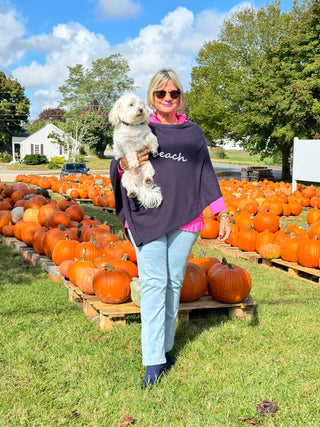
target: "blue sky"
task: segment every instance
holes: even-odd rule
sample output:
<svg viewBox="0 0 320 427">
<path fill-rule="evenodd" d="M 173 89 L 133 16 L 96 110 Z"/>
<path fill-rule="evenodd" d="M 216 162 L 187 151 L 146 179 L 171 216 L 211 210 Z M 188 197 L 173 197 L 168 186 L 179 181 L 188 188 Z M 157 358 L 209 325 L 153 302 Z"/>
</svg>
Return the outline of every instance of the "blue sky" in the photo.
<svg viewBox="0 0 320 427">
<path fill-rule="evenodd" d="M 63 84 L 68 75 L 68 66 L 83 64 L 86 68 L 96 59 L 106 57 L 114 53 L 121 53 L 129 63 L 130 75 L 134 78 L 138 94 L 144 97 L 149 78 L 161 67 L 170 67 L 176 70 L 180 76 L 185 90 L 189 87 L 191 69 L 198 51 L 206 41 L 216 38 L 223 19 L 239 7 L 264 4 L 259 0 L 254 3 L 246 1 L 226 0 L 209 1 L 205 0 L 170 1 L 162 0 L 156 2 L 148 0 L 58 0 L 48 2 L 32 0 L 0 0 L 0 70 L 16 78 L 24 86 L 31 103 L 31 113 L 29 119 L 34 120 L 44 108 L 53 108 L 58 106 L 59 98 L 58 87 Z M 288 0 L 281 0 L 282 9 L 290 10 L 292 2 Z"/>
</svg>

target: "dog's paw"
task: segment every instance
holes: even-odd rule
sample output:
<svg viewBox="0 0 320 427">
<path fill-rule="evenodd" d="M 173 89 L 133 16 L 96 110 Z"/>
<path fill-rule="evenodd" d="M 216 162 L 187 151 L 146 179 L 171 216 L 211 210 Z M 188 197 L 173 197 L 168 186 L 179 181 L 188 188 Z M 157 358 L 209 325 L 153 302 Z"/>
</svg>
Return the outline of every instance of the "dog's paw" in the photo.
<svg viewBox="0 0 320 427">
<path fill-rule="evenodd" d="M 146 187 L 150 187 L 153 183 L 153 178 L 151 177 L 145 177 L 144 180 L 144 184 Z"/>
<path fill-rule="evenodd" d="M 129 198 L 136 198 L 137 196 L 137 192 L 133 191 L 135 190 L 129 190 L 127 194 Z"/>
</svg>

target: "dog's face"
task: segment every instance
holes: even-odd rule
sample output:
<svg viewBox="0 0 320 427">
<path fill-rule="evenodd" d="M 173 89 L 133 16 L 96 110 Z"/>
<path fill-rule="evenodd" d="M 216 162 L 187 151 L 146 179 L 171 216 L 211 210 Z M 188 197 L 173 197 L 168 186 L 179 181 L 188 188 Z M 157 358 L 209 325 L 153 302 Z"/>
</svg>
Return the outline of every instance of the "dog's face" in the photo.
<svg viewBox="0 0 320 427">
<path fill-rule="evenodd" d="M 146 106 L 142 98 L 134 94 L 125 94 L 118 99 L 111 110 L 108 117 L 110 122 L 113 126 L 117 126 L 121 121 L 131 125 L 137 125 L 142 123 L 146 124 L 148 122 L 149 116 Z"/>
</svg>

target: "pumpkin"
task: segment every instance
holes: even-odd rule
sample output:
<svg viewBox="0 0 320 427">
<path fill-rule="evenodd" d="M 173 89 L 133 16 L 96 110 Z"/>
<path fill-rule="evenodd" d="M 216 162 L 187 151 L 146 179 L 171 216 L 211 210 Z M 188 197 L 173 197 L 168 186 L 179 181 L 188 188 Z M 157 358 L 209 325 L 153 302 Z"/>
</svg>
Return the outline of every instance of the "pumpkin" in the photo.
<svg viewBox="0 0 320 427">
<path fill-rule="evenodd" d="M 68 278 L 68 272 L 69 266 L 75 261 L 73 260 L 63 260 L 59 266 L 59 272 L 62 277 L 67 278 Z"/>
<path fill-rule="evenodd" d="M 41 227 L 41 225 L 37 222 L 26 222 L 22 228 L 21 231 L 21 239 L 23 242 L 29 246 L 32 246 L 32 240 L 34 235 Z"/>
<path fill-rule="evenodd" d="M 243 228 L 245 229 L 239 230 L 237 237 L 237 244 L 240 249 L 244 251 L 251 252 L 255 252 L 256 248 L 256 241 L 258 234 L 258 232 L 252 228 L 246 229 L 248 228 Z"/>
<path fill-rule="evenodd" d="M 319 268 L 320 252 L 320 242 L 317 238 L 317 235 L 312 239 L 303 239 L 299 244 L 297 250 L 297 260 L 299 264 L 305 267 L 315 268 Z"/>
<path fill-rule="evenodd" d="M 26 222 L 38 222 L 38 217 L 39 209 L 37 208 L 29 208 L 25 210 L 23 216 L 23 220 Z"/>
<path fill-rule="evenodd" d="M 75 283 L 85 294 L 89 294 L 90 295 L 94 294 L 93 285 L 93 281 L 95 274 L 100 270 L 97 268 L 90 267 L 86 267 L 78 270 L 76 274 L 76 283 Z"/>
<path fill-rule="evenodd" d="M 46 222 L 46 227 L 49 228 L 54 228 L 60 226 L 58 225 L 62 225 L 67 228 L 70 226 L 70 222 L 71 222 L 70 218 L 65 212 L 61 211 L 55 211 L 57 212 L 53 212 L 49 217 Z"/>
<path fill-rule="evenodd" d="M 219 231 L 219 223 L 218 221 L 211 218 L 207 218 L 203 220 L 204 222 L 204 227 L 200 232 L 200 237 L 206 239 L 213 239 L 217 238 Z"/>
<path fill-rule="evenodd" d="M 220 264 L 214 264 L 209 270 L 207 275 L 208 277 L 208 290 L 210 295 L 217 301 L 227 303 L 237 303 L 243 301 L 249 295 L 251 288 L 251 277 L 247 271 L 241 267 L 227 262 L 227 261 L 224 257 Z"/>
<path fill-rule="evenodd" d="M 40 225 L 45 226 L 48 219 L 54 212 L 58 211 L 58 209 L 57 205 L 50 204 L 46 204 L 46 205 L 41 206 L 38 212 L 38 223 L 39 221 Z"/>
<path fill-rule="evenodd" d="M 206 274 L 202 268 L 199 265 L 189 262 L 188 261 L 185 273 L 180 295 L 180 302 L 190 302 L 195 301 L 201 298 L 205 293 L 207 289 L 207 278 Z"/>
<path fill-rule="evenodd" d="M 204 251 L 202 251 L 199 256 L 200 257 L 195 257 L 189 260 L 189 262 L 199 265 L 204 271 L 206 274 L 208 270 L 213 264 L 218 263 L 220 262 L 218 258 L 214 257 L 206 257 Z"/>
<path fill-rule="evenodd" d="M 93 288 L 94 292 L 98 299 L 105 303 L 117 304 L 125 302 L 129 299 L 130 295 L 130 286 L 131 278 L 128 272 L 121 268 L 116 268 L 109 266 L 101 270 L 96 273 L 93 279 Z"/>
<path fill-rule="evenodd" d="M 65 240 L 66 234 L 67 234 L 70 239 L 73 240 L 77 240 L 77 236 L 75 232 L 71 229 L 67 229 L 62 226 L 58 226 L 60 227 L 53 228 L 47 231 L 47 232 L 44 237 L 43 248 L 44 246 L 44 251 L 47 257 L 51 259 L 53 251 L 56 244 L 59 240 Z"/>
<path fill-rule="evenodd" d="M 262 258 L 267 259 L 273 259 L 280 258 L 281 252 L 280 253 L 281 248 L 280 245 L 273 243 L 267 243 L 269 244 L 264 244 L 260 246 L 258 252 L 261 256 Z"/>
<path fill-rule="evenodd" d="M 69 266 L 67 275 L 70 281 L 74 284 L 76 284 L 76 277 L 79 270 L 85 268 L 89 267 L 90 268 L 95 268 L 95 267 L 92 261 L 87 261 L 83 258 L 79 260 L 74 260 Z"/>
<path fill-rule="evenodd" d="M 253 221 L 253 225 L 255 229 L 259 232 L 262 232 L 268 230 L 271 232 L 276 232 L 279 228 L 279 218 L 276 214 L 268 212 L 260 212 L 254 217 Z"/>
<path fill-rule="evenodd" d="M 104 249 L 103 251 L 104 253 L 108 259 L 109 260 L 119 258 L 119 259 L 122 258 L 123 254 L 123 248 L 120 242 L 110 242 Z"/>
<path fill-rule="evenodd" d="M 80 242 L 77 240 L 70 240 L 66 234 L 66 239 L 64 240 L 59 240 L 54 247 L 52 254 L 52 260 L 56 265 L 60 265 L 64 260 L 73 260 L 75 257 L 76 249 L 79 244 L 80 246 Z"/>
<path fill-rule="evenodd" d="M 74 204 L 70 206 L 65 210 L 65 212 L 68 216 L 69 214 L 70 219 L 73 220 L 80 222 L 83 219 L 84 215 L 84 211 L 82 207 L 78 204 Z"/>
<path fill-rule="evenodd" d="M 293 236 L 288 239 L 287 239 L 282 243 L 280 251 L 281 258 L 286 261 L 293 262 L 297 262 L 297 249 L 299 245 L 302 240 L 302 237 L 297 236 Z"/>
<path fill-rule="evenodd" d="M 320 209 L 319 209 L 313 208 L 315 209 L 310 209 L 307 215 L 307 222 L 309 225 L 315 222 L 319 219 L 320 219 Z"/>
<path fill-rule="evenodd" d="M 267 230 L 263 232 L 262 232 L 257 235 L 256 242 L 256 250 L 259 254 L 259 250 L 262 245 L 264 245 L 272 243 L 272 244 L 275 243 L 276 239 L 276 235 L 275 234 L 270 232 Z"/>
<path fill-rule="evenodd" d="M 17 206 L 19 207 L 14 207 L 11 212 L 11 220 L 13 224 L 17 223 L 18 221 L 22 220 L 24 212 L 24 208 L 21 206 Z"/>
<path fill-rule="evenodd" d="M 45 254 L 44 249 L 44 238 L 48 230 L 44 227 L 42 227 L 37 231 L 34 233 L 32 240 L 32 246 L 35 251 L 39 254 Z"/>
<path fill-rule="evenodd" d="M 134 262 L 130 261 L 127 255 L 125 255 L 120 259 L 113 259 L 109 260 L 109 264 L 116 268 L 122 268 L 124 269 L 130 274 L 131 278 L 138 277 L 138 268 L 136 264 Z"/>
<path fill-rule="evenodd" d="M 0 213 L 0 233 L 2 233 L 2 230 L 4 226 L 9 224 L 11 221 L 11 211 L 7 210 L 1 210 Z"/>
<path fill-rule="evenodd" d="M 2 234 L 7 237 L 13 237 L 14 235 L 14 226 L 15 228 L 14 224 L 10 223 L 7 225 L 3 226 L 2 230 Z"/>
</svg>

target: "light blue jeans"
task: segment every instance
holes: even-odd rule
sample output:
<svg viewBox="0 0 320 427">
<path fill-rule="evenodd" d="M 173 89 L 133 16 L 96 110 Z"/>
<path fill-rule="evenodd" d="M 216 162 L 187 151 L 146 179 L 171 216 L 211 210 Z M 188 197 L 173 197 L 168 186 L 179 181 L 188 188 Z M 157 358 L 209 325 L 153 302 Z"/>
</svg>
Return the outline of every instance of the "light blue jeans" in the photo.
<svg viewBox="0 0 320 427">
<path fill-rule="evenodd" d="M 199 236 L 199 232 L 189 232 L 181 230 L 176 230 L 165 235 L 147 244 L 137 247 L 135 245 L 131 235 L 130 236 L 132 243 L 134 244 L 137 256 L 139 276 L 141 288 L 141 329 L 142 363 L 147 366 L 161 364 L 166 362 L 165 353 L 171 350 L 173 346 L 176 326 L 176 319 L 179 306 L 180 292 L 188 260 L 193 246 Z"/>
</svg>

